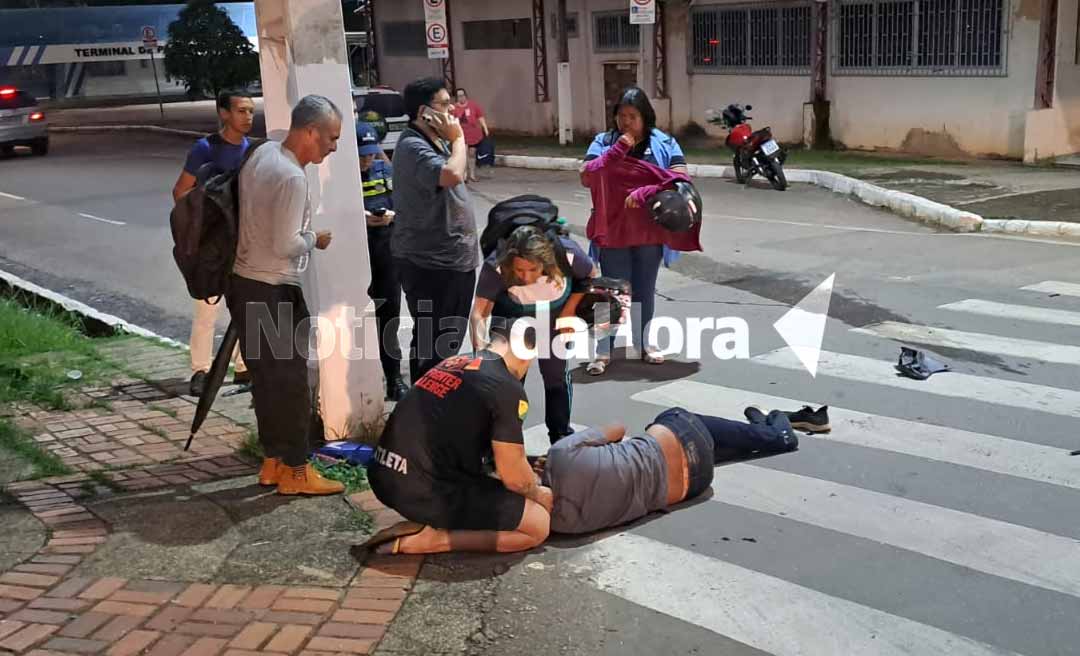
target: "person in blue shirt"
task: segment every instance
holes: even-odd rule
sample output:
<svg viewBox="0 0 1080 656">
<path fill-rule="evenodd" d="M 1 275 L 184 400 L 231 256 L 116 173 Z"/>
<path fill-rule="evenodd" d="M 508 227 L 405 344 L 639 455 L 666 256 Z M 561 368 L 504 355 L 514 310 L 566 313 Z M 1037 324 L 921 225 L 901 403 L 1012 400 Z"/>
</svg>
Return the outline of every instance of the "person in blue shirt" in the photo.
<svg viewBox="0 0 1080 656">
<path fill-rule="evenodd" d="M 687 174 L 687 160 L 676 139 L 656 128 L 656 115 L 646 93 L 638 87 L 628 87 L 620 95 L 613 109 L 614 129 L 596 135 L 587 152 L 580 172 L 582 186 L 592 187 L 591 162 L 603 156 L 620 140 L 632 146 L 628 156 L 648 163 L 656 167 Z M 635 308 L 633 315 L 634 339 L 641 351 L 642 360 L 651 364 L 663 364 L 664 356 L 647 343 L 647 328 L 654 315 L 656 281 L 661 263 L 672 263 L 677 254 L 658 243 L 625 243 L 614 246 L 590 244 L 590 252 L 599 262 L 603 275 L 629 281 L 632 285 Z M 587 366 L 589 375 L 603 375 L 610 361 L 614 337 L 599 340 L 596 359 Z M 632 199 L 608 199 L 612 202 L 632 208 Z"/>
<path fill-rule="evenodd" d="M 376 315 L 379 337 L 379 354 L 386 382 L 388 401 L 401 401 L 408 389 L 401 376 L 401 352 L 398 334 L 400 322 L 402 289 L 394 264 L 390 246 L 395 214 L 392 208 L 392 165 L 381 157 L 382 152 L 377 132 L 371 124 L 360 122 L 356 127 L 367 229 L 371 282 L 367 293 L 376 305 Z"/>
<path fill-rule="evenodd" d="M 214 175 L 235 170 L 240 164 L 249 146 L 248 135 L 253 127 L 255 103 L 247 93 L 227 89 L 217 96 L 217 111 L 221 126 L 219 131 L 198 140 L 189 151 L 182 171 L 173 188 L 173 197 L 176 202 L 192 189 Z M 212 359 L 214 331 L 218 310 L 224 303 L 213 304 L 195 299 L 190 344 L 192 377 L 189 386 L 189 394 L 199 396 L 203 390 Z M 238 349 L 234 352 L 235 370 L 234 384 L 250 384 L 250 378 Z"/>
</svg>

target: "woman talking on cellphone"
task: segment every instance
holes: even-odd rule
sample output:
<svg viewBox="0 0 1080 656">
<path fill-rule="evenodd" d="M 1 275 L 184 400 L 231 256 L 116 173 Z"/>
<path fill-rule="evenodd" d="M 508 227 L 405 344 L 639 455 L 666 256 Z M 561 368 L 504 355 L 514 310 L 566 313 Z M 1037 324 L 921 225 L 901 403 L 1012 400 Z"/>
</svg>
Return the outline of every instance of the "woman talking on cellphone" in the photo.
<svg viewBox="0 0 1080 656">
<path fill-rule="evenodd" d="M 664 358 L 653 345 L 646 343 L 648 325 L 654 314 L 656 282 L 659 268 L 665 257 L 665 247 L 672 246 L 671 234 L 658 227 L 643 207 L 656 187 L 650 184 L 635 188 L 629 177 L 640 178 L 640 167 L 626 166 L 626 160 L 637 160 L 673 174 L 672 179 L 688 180 L 686 159 L 677 141 L 657 128 L 655 112 L 645 92 L 637 87 L 628 87 L 621 94 L 613 109 L 614 129 L 597 135 L 589 148 L 580 171 L 582 184 L 592 192 L 593 208 L 587 231 L 604 276 L 624 279 L 631 283 L 633 307 L 632 318 L 634 344 L 638 345 L 642 359 L 649 364 L 663 364 Z M 609 364 L 614 336 L 599 340 L 596 358 L 586 367 L 590 375 L 602 375 Z M 682 245 L 674 250 L 701 250 L 694 235 L 693 246 Z M 661 177 L 649 183 L 664 182 Z"/>
</svg>

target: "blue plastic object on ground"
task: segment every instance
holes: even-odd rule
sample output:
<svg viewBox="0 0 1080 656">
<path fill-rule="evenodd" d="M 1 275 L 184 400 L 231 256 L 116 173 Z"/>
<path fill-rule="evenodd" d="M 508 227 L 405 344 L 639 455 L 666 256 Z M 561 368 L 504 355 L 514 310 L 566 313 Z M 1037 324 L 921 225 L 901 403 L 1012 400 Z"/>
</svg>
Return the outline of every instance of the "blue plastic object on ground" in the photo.
<svg viewBox="0 0 1080 656">
<path fill-rule="evenodd" d="M 366 467 L 372 459 L 374 455 L 374 451 L 373 447 L 366 445 L 348 441 L 337 441 L 327 443 L 326 445 L 316 450 L 316 454 L 337 460 L 348 462 L 349 464 Z"/>
</svg>

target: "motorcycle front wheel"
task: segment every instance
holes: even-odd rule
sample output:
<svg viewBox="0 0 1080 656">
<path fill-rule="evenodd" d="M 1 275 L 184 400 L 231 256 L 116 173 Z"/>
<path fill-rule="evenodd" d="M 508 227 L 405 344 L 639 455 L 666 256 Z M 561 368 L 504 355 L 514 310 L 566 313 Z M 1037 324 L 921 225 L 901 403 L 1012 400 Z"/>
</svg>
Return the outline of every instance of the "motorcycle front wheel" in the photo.
<svg viewBox="0 0 1080 656">
<path fill-rule="evenodd" d="M 743 164 L 742 159 L 739 153 L 735 153 L 733 160 L 733 166 L 736 179 L 739 184 L 746 184 L 749 180 L 752 174 Z"/>
<path fill-rule="evenodd" d="M 778 191 L 782 191 L 786 190 L 788 183 L 781 163 L 778 158 L 769 158 L 766 163 L 764 170 L 765 175 L 774 189 Z"/>
</svg>

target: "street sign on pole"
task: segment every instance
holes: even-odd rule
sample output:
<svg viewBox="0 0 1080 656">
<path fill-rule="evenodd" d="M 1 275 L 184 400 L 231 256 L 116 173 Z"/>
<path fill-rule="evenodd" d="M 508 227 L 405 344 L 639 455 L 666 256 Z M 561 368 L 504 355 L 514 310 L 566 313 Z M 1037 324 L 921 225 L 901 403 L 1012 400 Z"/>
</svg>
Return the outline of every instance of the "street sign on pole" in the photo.
<svg viewBox="0 0 1080 656">
<path fill-rule="evenodd" d="M 629 22 L 632 24 L 656 24 L 656 0 L 630 0 L 630 18 Z"/>
<path fill-rule="evenodd" d="M 156 28 L 153 26 L 144 26 L 142 29 L 142 40 L 145 48 L 149 51 L 159 106 L 161 118 L 164 120 L 164 115 L 163 104 L 157 72 L 154 54 L 157 48 L 157 41 Z"/>
<path fill-rule="evenodd" d="M 449 30 L 447 21 L 445 0 L 420 0 L 424 3 L 426 37 L 429 59 L 449 59 Z"/>
</svg>

